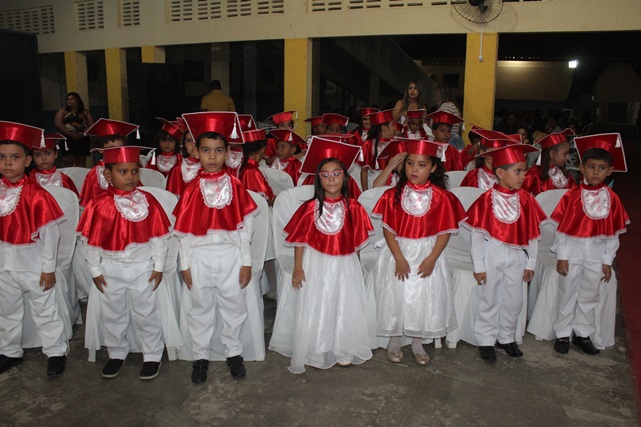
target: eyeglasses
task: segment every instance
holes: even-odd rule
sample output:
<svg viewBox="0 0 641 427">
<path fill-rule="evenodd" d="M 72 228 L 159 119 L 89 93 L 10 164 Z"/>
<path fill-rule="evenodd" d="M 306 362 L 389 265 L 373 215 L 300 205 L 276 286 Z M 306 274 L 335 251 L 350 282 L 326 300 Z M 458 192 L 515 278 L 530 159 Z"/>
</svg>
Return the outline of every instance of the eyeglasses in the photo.
<svg viewBox="0 0 641 427">
<path fill-rule="evenodd" d="M 323 179 L 328 179 L 331 177 L 337 178 L 343 176 L 344 172 L 342 169 L 338 169 L 330 172 L 327 171 L 319 172 L 320 177 Z"/>
</svg>

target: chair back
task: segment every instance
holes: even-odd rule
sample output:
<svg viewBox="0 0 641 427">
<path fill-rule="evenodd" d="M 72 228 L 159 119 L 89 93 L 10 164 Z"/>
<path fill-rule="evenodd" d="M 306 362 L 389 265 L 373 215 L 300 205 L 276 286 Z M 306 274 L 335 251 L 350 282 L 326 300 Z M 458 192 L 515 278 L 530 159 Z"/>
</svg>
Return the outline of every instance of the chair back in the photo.
<svg viewBox="0 0 641 427">
<path fill-rule="evenodd" d="M 249 193 L 258 207 L 258 213 L 254 218 L 254 224 L 251 242 L 252 270 L 252 276 L 258 275 L 259 280 L 262 272 L 267 249 L 268 237 L 268 233 L 270 232 L 269 221 L 269 207 L 265 198 L 259 194 L 249 190 Z"/>
<path fill-rule="evenodd" d="M 370 237 L 369 244 L 362 249 L 360 255 L 362 263 L 366 270 L 370 270 L 373 267 L 380 252 L 381 245 L 385 245 L 383 231 L 382 222 L 380 217 L 373 217 L 372 214 L 373 209 L 380 198 L 386 190 L 393 187 L 384 186 L 367 190 L 361 194 L 358 200 L 367 212 L 373 225 L 375 234 Z"/>
<path fill-rule="evenodd" d="M 47 185 L 42 187 L 52 195 L 63 212 L 66 220 L 62 222 L 58 225 L 60 237 L 56 267 L 60 269 L 70 264 L 73 258 L 76 241 L 76 229 L 79 219 L 79 203 L 78 198 L 74 192 L 64 187 Z"/>
<path fill-rule="evenodd" d="M 295 187 L 285 191 L 276 198 L 273 208 L 273 231 L 274 247 L 276 255 L 281 267 L 286 271 L 293 271 L 294 263 L 294 248 L 283 245 L 285 237 L 283 234 L 284 227 L 288 224 L 296 210 L 306 201 L 312 198 L 314 194 L 314 187 L 310 185 Z"/>
<path fill-rule="evenodd" d="M 542 261 L 547 261 L 548 264 L 555 262 L 556 258 L 555 254 L 551 252 L 550 248 L 552 247 L 555 238 L 556 224 L 548 221 L 541 228 L 541 238 L 538 247 L 539 257 L 541 257 Z M 550 216 L 558 204 L 561 198 L 567 191 L 567 189 L 555 189 L 542 192 L 535 197 L 537 201 L 547 216 Z"/>
<path fill-rule="evenodd" d="M 85 179 L 87 175 L 91 169 L 82 167 L 68 167 L 66 168 L 59 168 L 58 170 L 63 173 L 69 176 L 74 183 L 74 184 L 79 191 L 81 190 Z"/>
<path fill-rule="evenodd" d="M 140 167 L 139 172 L 140 170 L 140 181 L 144 187 L 153 187 L 158 188 L 164 190 L 166 187 L 166 179 L 163 174 L 155 170 Z"/>
<path fill-rule="evenodd" d="M 461 183 L 465 177 L 467 175 L 468 171 L 449 171 L 445 173 L 448 177 L 448 189 L 453 189 L 459 187 Z"/>
<path fill-rule="evenodd" d="M 260 166 L 260 170 L 265 176 L 267 180 L 269 185 L 276 196 L 294 186 L 291 176 L 285 172 L 277 169 L 270 168 L 266 166 Z"/>
<path fill-rule="evenodd" d="M 468 229 L 461 227 L 458 234 L 451 236 L 446 248 L 446 252 L 449 262 L 461 265 L 471 265 L 471 233 Z M 478 188 L 472 187 L 457 187 L 450 190 L 459 200 L 463 206 L 466 212 L 473 203 L 484 191 Z"/>
<path fill-rule="evenodd" d="M 155 187 L 141 187 L 140 190 L 150 194 L 161 204 L 173 227 L 174 220 L 172 213 L 178 201 L 177 197 L 169 191 Z M 167 257 L 165 267 L 165 272 L 172 271 L 177 266 L 178 248 L 178 240 L 172 235 L 169 240 Z"/>
</svg>

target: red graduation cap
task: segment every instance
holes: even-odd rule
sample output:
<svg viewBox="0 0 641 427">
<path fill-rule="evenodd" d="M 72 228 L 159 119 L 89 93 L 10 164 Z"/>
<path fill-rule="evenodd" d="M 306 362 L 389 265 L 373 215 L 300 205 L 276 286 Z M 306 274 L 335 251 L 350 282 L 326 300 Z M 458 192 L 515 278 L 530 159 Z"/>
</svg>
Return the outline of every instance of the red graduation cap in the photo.
<svg viewBox="0 0 641 427">
<path fill-rule="evenodd" d="M 399 122 L 393 122 L 394 129 L 400 132 L 402 132 L 404 129 L 404 125 Z"/>
<path fill-rule="evenodd" d="M 179 126 L 178 122 L 172 122 L 168 120 L 161 117 L 157 117 L 155 118 L 163 123 L 161 129 L 169 134 L 173 138 L 177 141 L 181 140 L 184 132 Z"/>
<path fill-rule="evenodd" d="M 605 134 L 600 134 L 577 137 L 574 140 L 581 162 L 585 152 L 592 148 L 600 148 L 606 150 L 612 157 L 612 165 L 615 172 L 627 172 L 627 164 L 620 134 L 618 133 L 609 133 Z"/>
<path fill-rule="evenodd" d="M 427 118 L 432 120 L 432 125 L 439 123 L 444 123 L 450 125 L 454 125 L 463 122 L 463 119 L 455 115 L 448 112 L 442 111 L 437 111 L 424 116 Z"/>
<path fill-rule="evenodd" d="M 447 149 L 447 143 L 441 143 L 430 140 L 422 140 L 403 138 L 396 139 L 403 144 L 403 150 L 409 154 L 424 155 L 438 158 L 445 162 L 445 153 Z"/>
<path fill-rule="evenodd" d="M 315 174 L 318 166 L 322 160 L 329 158 L 335 158 L 341 161 L 348 170 L 356 159 L 361 148 L 358 146 L 316 136 L 312 136 L 308 150 L 300 170 L 303 173 Z"/>
<path fill-rule="evenodd" d="M 284 111 L 286 112 L 281 112 L 273 115 L 267 118 L 266 121 L 271 122 L 275 126 L 279 125 L 278 124 L 290 121 L 294 122 L 297 117 L 297 111 Z"/>
<path fill-rule="evenodd" d="M 134 131 L 137 131 L 136 139 L 141 139 L 138 132 L 139 126 L 134 124 L 115 120 L 101 118 L 92 125 L 92 126 L 85 131 L 85 135 L 94 135 L 100 137 L 104 137 L 112 135 L 120 135 L 125 137 Z"/>
<path fill-rule="evenodd" d="M 366 115 L 370 120 L 372 126 L 381 124 L 388 123 L 394 120 L 392 113 L 393 110 L 389 110 L 379 111 Z"/>
<path fill-rule="evenodd" d="M 263 129 L 255 129 L 253 130 L 244 131 L 242 132 L 243 138 L 245 143 L 249 143 L 262 140 L 266 140 L 267 138 L 266 131 Z"/>
<path fill-rule="evenodd" d="M 177 126 L 184 132 L 182 133 L 188 132 L 188 130 L 187 125 L 185 121 L 182 117 L 178 117 L 176 118 Z"/>
<path fill-rule="evenodd" d="M 322 116 L 316 116 L 312 117 L 305 119 L 305 122 L 309 122 L 310 123 L 312 127 L 320 125 L 322 122 Z"/>
<path fill-rule="evenodd" d="M 241 128 L 243 132 L 251 130 L 256 129 L 256 125 L 252 115 L 250 114 L 239 114 L 238 117 L 240 122 Z"/>
<path fill-rule="evenodd" d="M 349 118 L 345 116 L 339 114 L 333 113 L 327 113 L 322 115 L 322 123 L 329 125 L 336 123 L 344 127 L 346 127 L 349 122 Z"/>
<path fill-rule="evenodd" d="M 356 145 L 360 146 L 360 145 L 355 134 L 327 134 L 325 135 L 317 135 L 317 137 L 324 139 L 341 142 L 347 143 L 352 145 Z"/>
<path fill-rule="evenodd" d="M 291 145 L 299 147 L 302 149 L 307 145 L 305 140 L 293 131 L 291 130 L 282 130 L 274 129 L 269 132 L 279 141 L 283 141 L 287 142 Z"/>
<path fill-rule="evenodd" d="M 122 147 L 100 148 L 93 149 L 92 151 L 98 151 L 103 154 L 103 159 L 106 164 L 113 163 L 126 163 L 130 162 L 139 163 L 141 150 L 149 150 L 153 151 L 156 149 L 142 146 L 120 146 Z"/>
<path fill-rule="evenodd" d="M 185 120 L 189 131 L 194 139 L 198 139 L 199 136 L 207 132 L 215 132 L 221 135 L 230 143 L 240 144 L 244 143 L 242 134 L 240 121 L 236 112 L 196 112 L 194 113 L 186 113 L 182 115 Z"/>
<path fill-rule="evenodd" d="M 426 114 L 427 113 L 425 109 L 420 109 L 418 110 L 407 110 L 405 114 L 408 120 L 415 119 L 422 119 Z"/>
<path fill-rule="evenodd" d="M 407 152 L 404 142 L 406 139 L 392 139 L 387 146 L 379 155 L 379 159 L 386 158 L 390 158 L 395 156 L 401 153 Z"/>
<path fill-rule="evenodd" d="M 25 146 L 29 149 L 34 146 L 42 146 L 44 143 L 44 130 L 39 128 L 19 123 L 4 121 L 0 121 L 0 141 L 8 140 L 17 142 Z"/>
<path fill-rule="evenodd" d="M 488 130 L 477 127 L 473 127 L 470 133 L 477 135 L 481 138 L 480 144 L 485 147 L 492 149 L 502 147 L 509 144 L 513 144 L 520 143 L 520 135 L 515 135 L 519 138 L 514 140 L 514 137 L 510 135 L 507 135 L 501 132 L 492 130 Z"/>
<path fill-rule="evenodd" d="M 361 116 L 369 115 L 370 114 L 380 111 L 378 108 L 364 107 L 359 107 L 361 108 L 357 108 L 357 113 Z"/>
<path fill-rule="evenodd" d="M 58 145 L 59 141 L 64 141 L 66 147 L 66 138 L 63 134 L 55 133 L 53 134 L 45 134 L 43 139 L 40 143 L 32 145 L 30 148 L 34 151 L 49 149 L 54 149 L 58 151 L 59 147 Z"/>
<path fill-rule="evenodd" d="M 570 128 L 566 128 L 566 129 L 560 132 L 556 133 L 552 133 L 536 141 L 541 147 L 542 149 L 546 149 L 562 143 L 564 142 L 568 142 L 568 139 L 576 134 Z"/>
<path fill-rule="evenodd" d="M 512 144 L 486 151 L 478 154 L 474 157 L 492 157 L 492 166 L 495 168 L 520 162 L 525 162 L 525 154 L 540 151 L 539 149 L 533 146 L 525 144 Z"/>
</svg>

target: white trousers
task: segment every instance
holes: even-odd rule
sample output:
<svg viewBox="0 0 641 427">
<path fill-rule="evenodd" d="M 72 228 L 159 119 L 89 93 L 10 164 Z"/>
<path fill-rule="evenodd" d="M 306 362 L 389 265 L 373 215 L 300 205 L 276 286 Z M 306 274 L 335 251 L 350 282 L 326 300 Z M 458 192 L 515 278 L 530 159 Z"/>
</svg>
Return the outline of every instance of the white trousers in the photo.
<svg viewBox="0 0 641 427">
<path fill-rule="evenodd" d="M 28 295 L 31 308 L 31 312 L 42 345 L 43 353 L 49 357 L 63 356 L 67 350 L 67 343 L 64 337 L 64 326 L 59 310 L 66 309 L 58 306 L 54 288 L 44 292 L 39 285 L 41 273 L 33 271 L 23 272 L 1 271 L 0 276 L 0 354 L 10 357 L 23 357 L 23 351 L 21 346 L 23 327 L 24 305 L 24 294 Z"/>
<path fill-rule="evenodd" d="M 108 348 L 109 358 L 125 360 L 131 348 L 125 337 L 131 321 L 140 340 L 145 362 L 160 362 L 165 344 L 162 339 L 161 324 L 156 295 L 153 291 L 154 284 L 148 282 L 153 270 L 152 260 L 130 263 L 125 263 L 103 258 L 101 264 L 107 287 L 104 288 L 104 294 L 100 294 L 101 319 L 103 331 L 103 342 Z"/>
<path fill-rule="evenodd" d="M 227 244 L 196 246 L 192 248 L 190 266 L 192 278 L 192 306 L 188 316 L 189 331 L 192 339 L 193 356 L 194 360 L 204 359 L 209 360 L 211 342 L 215 327 L 214 323 L 216 306 L 218 308 L 223 324 L 221 340 L 225 347 L 225 357 L 232 357 L 242 354 L 243 348 L 240 338 L 241 327 L 247 316 L 247 307 L 244 294 L 240 288 L 239 275 L 241 264 L 241 253 L 238 247 Z"/>
<path fill-rule="evenodd" d="M 518 319 L 524 304 L 523 276 L 526 263 L 526 255 L 523 250 L 485 242 L 485 271 L 487 275 L 487 284 L 479 286 L 479 311 L 476 318 L 474 331 L 479 346 L 492 346 L 497 342 L 505 344 L 517 341 L 516 330 Z"/>
<path fill-rule="evenodd" d="M 598 263 L 584 264 L 580 262 L 570 261 L 567 277 L 559 276 L 558 289 L 559 310 L 557 319 L 554 325 L 554 330 L 558 338 L 570 336 L 572 332 L 581 337 L 588 337 L 595 332 L 595 311 L 599 300 L 600 286 L 608 286 L 609 284 L 601 281 L 602 273 L 602 264 Z"/>
</svg>

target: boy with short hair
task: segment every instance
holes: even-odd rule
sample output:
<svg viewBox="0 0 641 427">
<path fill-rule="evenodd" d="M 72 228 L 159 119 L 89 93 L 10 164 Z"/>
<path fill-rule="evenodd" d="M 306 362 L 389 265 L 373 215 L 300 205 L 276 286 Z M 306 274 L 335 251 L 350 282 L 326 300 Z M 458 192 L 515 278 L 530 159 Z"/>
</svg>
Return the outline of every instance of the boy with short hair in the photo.
<svg viewBox="0 0 641 427">
<path fill-rule="evenodd" d="M 494 173 L 499 182 L 479 197 L 469 208 L 465 225 L 471 230 L 471 256 L 474 268 L 474 277 L 479 285 L 479 309 L 475 324 L 475 333 L 482 358 L 490 363 L 496 360 L 494 346 L 504 349 L 510 357 L 519 357 L 523 355 L 516 342 L 517 321 L 523 308 L 524 283 L 532 280 L 536 263 L 541 224 L 547 217 L 533 196 L 521 189 L 525 176 L 526 167 L 524 153 L 538 150 L 531 146 L 515 144 L 483 152 L 477 156 L 491 156 Z"/>
<path fill-rule="evenodd" d="M 47 185 L 60 186 L 69 189 L 79 196 L 78 191 L 74 183 L 69 176 L 57 170 L 55 166 L 55 160 L 58 156 L 58 142 L 67 140 L 62 134 L 46 134 L 43 141 L 33 145 L 31 148 L 33 155 L 33 160 L 36 166 L 30 173 L 30 179 L 37 181 L 41 185 Z"/>
<path fill-rule="evenodd" d="M 306 142 L 301 137 L 291 130 L 273 130 L 269 132 L 277 140 L 276 149 L 277 156 L 269 167 L 284 171 L 292 178 L 295 187 L 301 174 L 300 169 L 301 165 L 301 161 L 295 157 L 296 153 L 306 149 Z"/>
<path fill-rule="evenodd" d="M 56 282 L 55 275 L 59 231 L 57 224 L 65 218 L 54 198 L 35 181 L 26 178 L 25 171 L 32 159 L 28 148 L 41 143 L 44 130 L 18 123 L 0 122 L 0 218 L 0 374 L 23 362 L 23 351 L 21 347 L 24 309 L 23 299 L 26 294 L 30 301 L 31 311 L 42 346 L 43 353 L 48 356 L 47 376 L 53 377 L 62 374 L 65 369 L 68 345 L 64 336 L 64 324 L 60 313 L 64 308 L 59 306 L 53 288 Z"/>
<path fill-rule="evenodd" d="M 431 126 L 434 136 L 435 141 L 440 143 L 447 144 L 447 149 L 445 155 L 446 160 L 443 162 L 447 172 L 448 171 L 463 170 L 463 166 L 460 152 L 454 146 L 450 144 L 450 141 L 452 126 L 463 122 L 463 119 L 453 114 L 443 111 L 437 111 L 425 116 L 425 118 L 431 120 Z"/>
<path fill-rule="evenodd" d="M 573 344 L 589 355 L 595 355 L 599 353 L 589 337 L 595 332 L 595 309 L 598 303 L 601 286 L 607 286 L 612 276 L 612 264 L 619 245 L 618 235 L 626 231 L 629 218 L 619 198 L 604 182 L 614 171 L 627 172 L 620 134 L 613 133 L 574 138 L 582 162 L 579 169 L 585 178 L 581 184 L 567 191 L 551 215 L 551 220 L 558 224 L 554 244 L 551 249 L 557 256 L 557 270 L 561 277 L 559 281 L 559 311 L 554 327 L 556 338 L 554 349 L 557 353 L 568 354 L 571 334 Z"/>
<path fill-rule="evenodd" d="M 104 343 L 108 347 L 109 359 L 102 371 L 102 377 L 108 379 L 116 377 L 129 352 L 130 347 L 125 336 L 131 319 L 141 340 L 144 362 L 138 378 L 149 381 L 158 375 L 164 346 L 159 312 L 155 292 L 161 281 L 167 255 L 170 223 L 161 205 L 151 194 L 138 190 L 139 159 L 141 147 L 128 146 L 103 149 L 105 178 L 108 183 L 108 190 L 89 202 L 78 224 L 77 231 L 85 247 L 85 255 L 93 282 L 100 293 L 100 306 Z"/>
</svg>

